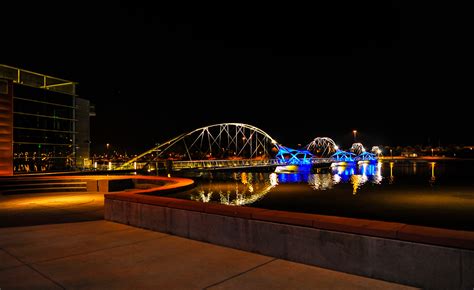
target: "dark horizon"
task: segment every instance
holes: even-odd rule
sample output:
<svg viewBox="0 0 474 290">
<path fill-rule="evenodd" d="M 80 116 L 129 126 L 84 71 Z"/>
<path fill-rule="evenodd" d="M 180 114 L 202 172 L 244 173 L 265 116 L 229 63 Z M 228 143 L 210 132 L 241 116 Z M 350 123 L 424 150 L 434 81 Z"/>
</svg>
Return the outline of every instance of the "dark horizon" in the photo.
<svg viewBox="0 0 474 290">
<path fill-rule="evenodd" d="M 12 6 L 3 21 L 10 23 L 21 19 L 23 31 L 7 30 L 2 63 L 79 82 L 78 94 L 95 104 L 97 116 L 92 118 L 91 129 L 92 149 L 97 152 L 107 143 L 117 148 L 136 153 L 190 130 L 207 125 L 224 122 L 246 123 L 259 127 L 284 145 L 307 144 L 315 137 L 327 135 L 346 148 L 353 141 L 352 130 L 358 130 L 358 139 L 367 145 L 474 144 L 474 136 L 466 128 L 471 122 L 470 109 L 462 100 L 468 77 L 461 73 L 469 53 L 463 15 L 452 16 L 449 8 L 393 1 L 385 4 L 286 8 L 274 11 L 245 7 L 242 11 L 225 9 L 222 13 L 194 11 L 185 12 L 137 2 L 122 1 L 116 4 L 102 3 L 68 7 L 51 4 L 31 4 L 30 8 Z"/>
</svg>

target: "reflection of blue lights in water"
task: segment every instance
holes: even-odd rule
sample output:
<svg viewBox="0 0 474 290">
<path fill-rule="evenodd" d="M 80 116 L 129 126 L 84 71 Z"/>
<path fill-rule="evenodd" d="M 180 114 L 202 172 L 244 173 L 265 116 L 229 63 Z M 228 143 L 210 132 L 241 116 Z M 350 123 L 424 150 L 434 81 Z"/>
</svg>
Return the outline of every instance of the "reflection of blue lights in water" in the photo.
<svg viewBox="0 0 474 290">
<path fill-rule="evenodd" d="M 327 172 L 331 174 L 335 183 L 352 183 L 354 179 L 352 176 L 360 176 L 360 181 L 364 182 L 368 181 L 379 185 L 382 179 L 381 172 L 381 163 L 362 163 L 358 164 L 350 162 L 351 163 L 345 163 L 333 166 Z M 310 180 L 312 180 L 313 173 L 310 166 L 305 166 L 297 172 L 278 173 L 278 179 L 279 183 L 306 183 Z"/>
<path fill-rule="evenodd" d="M 308 181 L 308 177 L 310 173 L 311 172 L 300 172 L 296 173 L 282 173 L 278 174 L 278 179 L 279 183 L 305 183 Z"/>
<path fill-rule="evenodd" d="M 371 163 L 364 163 L 357 165 L 354 163 L 348 163 L 344 165 L 332 166 L 332 174 L 336 174 L 341 176 L 342 181 L 349 180 L 351 175 L 361 175 L 366 176 L 370 179 L 372 177 L 376 175 L 380 175 L 381 173 L 380 171 L 381 163 L 377 164 Z"/>
<path fill-rule="evenodd" d="M 369 176 L 373 176 L 377 174 L 377 167 L 378 169 L 377 163 L 367 163 L 369 164 L 364 163 L 363 170 L 364 172 L 361 174 Z"/>
<path fill-rule="evenodd" d="M 344 183 L 349 181 L 351 176 L 355 174 L 356 170 L 356 166 L 355 163 L 347 163 L 347 164 L 335 166 L 332 167 L 332 173 L 333 175 L 337 175 L 340 177 L 339 181 Z"/>
<path fill-rule="evenodd" d="M 312 165 L 310 164 L 303 164 L 305 165 L 300 165 L 298 166 L 298 170 L 301 172 L 306 172 L 306 173 L 311 171 L 312 167 Z"/>
</svg>

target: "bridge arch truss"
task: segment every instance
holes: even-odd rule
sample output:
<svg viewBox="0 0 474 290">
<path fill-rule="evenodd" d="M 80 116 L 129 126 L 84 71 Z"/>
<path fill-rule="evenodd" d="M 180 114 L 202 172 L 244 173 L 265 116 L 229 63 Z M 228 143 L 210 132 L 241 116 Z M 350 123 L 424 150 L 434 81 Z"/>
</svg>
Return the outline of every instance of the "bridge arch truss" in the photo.
<svg viewBox="0 0 474 290">
<path fill-rule="evenodd" d="M 180 135 L 164 143 L 158 145 L 119 166 L 117 169 L 125 169 L 130 167 L 135 162 L 148 162 L 163 159 L 181 160 L 185 161 L 223 159 L 270 159 L 278 150 L 278 145 L 277 141 L 264 131 L 254 126 L 241 123 L 221 123 L 202 127 Z"/>
<path fill-rule="evenodd" d="M 338 147 L 332 139 L 328 137 L 317 137 L 311 142 L 306 146 L 307 150 L 313 154 L 317 157 L 327 158 L 337 151 Z"/>
</svg>

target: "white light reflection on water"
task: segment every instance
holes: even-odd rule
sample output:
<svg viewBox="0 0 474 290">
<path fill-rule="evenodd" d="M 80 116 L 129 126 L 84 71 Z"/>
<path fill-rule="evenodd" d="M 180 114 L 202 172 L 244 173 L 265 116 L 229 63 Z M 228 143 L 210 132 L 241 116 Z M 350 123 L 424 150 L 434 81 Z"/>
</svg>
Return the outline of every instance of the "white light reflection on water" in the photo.
<svg viewBox="0 0 474 290">
<path fill-rule="evenodd" d="M 275 173 L 271 173 L 269 176 L 270 184 L 274 186 L 278 185 L 278 175 Z"/>
<path fill-rule="evenodd" d="M 310 174 L 308 177 L 308 183 L 313 189 L 318 190 L 325 190 L 330 189 L 334 186 L 334 181 L 331 174 L 329 173 L 325 173 L 327 174 Z"/>
<path fill-rule="evenodd" d="M 341 176 L 338 174 L 334 174 L 333 177 L 333 183 L 334 185 L 340 183 L 341 181 Z"/>
<path fill-rule="evenodd" d="M 383 163 L 379 161 L 376 166 L 376 173 L 374 174 L 372 182 L 376 184 L 381 184 L 382 182 L 383 177 L 382 174 L 382 169 Z"/>
<path fill-rule="evenodd" d="M 277 174 L 272 173 L 265 177 L 262 173 L 243 172 L 239 174 L 233 174 L 234 182 L 214 182 L 206 185 L 202 184 L 198 186 L 197 190 L 192 193 L 190 197 L 193 200 L 204 202 L 211 202 L 214 189 L 218 194 L 220 203 L 228 205 L 244 205 L 253 203 L 265 196 L 268 192 L 278 184 L 278 179 Z"/>
<path fill-rule="evenodd" d="M 348 183 L 352 184 L 352 193 L 355 195 L 360 188 L 365 184 L 369 182 L 375 184 L 381 184 L 383 179 L 382 172 L 382 162 L 378 162 L 377 164 L 366 162 L 362 162 L 358 164 L 342 162 L 335 164 L 331 167 L 332 181 L 332 185 L 343 183 Z M 324 190 L 328 188 L 315 186 L 311 181 L 312 188 L 316 190 Z"/>
<path fill-rule="evenodd" d="M 431 172 L 431 176 L 429 181 L 430 185 L 433 185 L 436 181 L 435 170 L 436 162 L 430 162 Z"/>
</svg>

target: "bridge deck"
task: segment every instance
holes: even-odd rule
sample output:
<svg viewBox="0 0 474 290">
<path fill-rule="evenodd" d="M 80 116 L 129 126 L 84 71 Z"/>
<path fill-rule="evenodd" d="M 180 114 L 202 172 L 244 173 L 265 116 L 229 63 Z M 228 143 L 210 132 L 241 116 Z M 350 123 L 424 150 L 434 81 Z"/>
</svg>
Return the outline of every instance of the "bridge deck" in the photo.
<svg viewBox="0 0 474 290">
<path fill-rule="evenodd" d="M 330 164 L 337 162 L 346 162 L 369 161 L 373 160 L 346 160 L 331 158 L 312 158 L 308 160 L 298 163 L 293 160 L 270 159 L 264 160 L 245 159 L 237 160 L 206 160 L 184 161 L 169 161 L 164 160 L 139 164 L 135 164 L 135 169 L 140 169 L 150 164 L 156 168 L 160 169 L 171 169 L 172 171 L 191 170 L 232 170 L 241 169 L 262 168 L 274 168 L 278 166 L 293 165 L 307 165 L 320 166 Z"/>
</svg>

